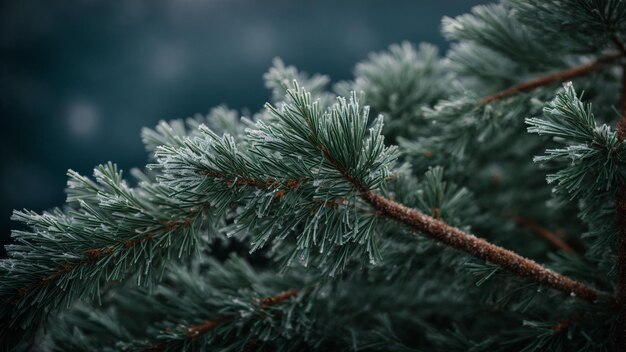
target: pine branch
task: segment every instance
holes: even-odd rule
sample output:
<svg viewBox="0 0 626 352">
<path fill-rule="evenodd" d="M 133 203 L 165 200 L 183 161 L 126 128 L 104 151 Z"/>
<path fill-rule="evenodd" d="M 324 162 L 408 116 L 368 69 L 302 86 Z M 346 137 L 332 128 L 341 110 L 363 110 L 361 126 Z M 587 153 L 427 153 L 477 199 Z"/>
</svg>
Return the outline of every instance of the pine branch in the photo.
<svg viewBox="0 0 626 352">
<path fill-rule="evenodd" d="M 626 117 L 626 110 L 621 112 L 622 115 L 615 132 L 605 125 L 597 126 L 590 104 L 584 104 L 577 96 L 571 82 L 564 85 L 564 91 L 558 93 L 555 99 L 544 108 L 544 119 L 536 118 L 526 119 L 531 126 L 529 132 L 554 136 L 556 141 L 563 143 L 566 147 L 555 149 L 548 149 L 545 156 L 535 157 L 535 161 L 557 161 L 566 162 L 560 170 L 553 174 L 548 174 L 547 181 L 556 183 L 554 191 L 568 196 L 572 200 L 578 197 L 586 207 L 581 214 L 581 218 L 597 231 L 601 229 L 607 232 L 594 235 L 609 239 L 614 228 L 617 233 L 617 273 L 616 302 L 619 310 L 617 322 L 619 332 L 617 338 L 624 339 L 624 297 L 622 285 L 626 285 L 624 277 L 626 270 L 626 218 L 626 195 L 623 178 L 621 171 L 624 158 L 624 129 L 619 127 Z M 610 250 L 608 241 L 602 240 L 592 244 L 590 248 L 596 252 L 591 255 L 600 258 L 600 253 Z M 616 215 L 607 209 L 603 210 L 612 199 Z M 622 90 L 622 99 L 626 99 L 626 90 Z M 622 76 L 623 86 L 626 87 L 626 78 Z M 615 227 L 606 225 L 616 220 Z"/>
<path fill-rule="evenodd" d="M 133 234 L 141 234 L 141 236 L 116 241 L 117 243 L 101 247 L 90 248 L 83 250 L 81 258 L 74 260 L 68 260 L 57 264 L 57 268 L 52 273 L 41 276 L 34 282 L 26 286 L 16 287 L 13 295 L 5 296 L 5 304 L 17 305 L 26 298 L 30 297 L 32 293 L 38 289 L 57 285 L 56 283 L 61 280 L 68 280 L 68 277 L 76 277 L 75 272 L 96 264 L 100 261 L 114 262 L 119 258 L 126 257 L 131 250 L 152 241 L 160 242 L 162 236 L 181 230 L 188 229 L 201 214 L 208 208 L 210 204 L 199 204 L 198 206 L 191 208 L 185 216 L 161 221 L 160 226 L 155 228 L 151 226 L 143 229 L 134 229 Z M 281 197 L 290 190 L 298 187 L 303 180 L 288 179 L 281 182 L 268 178 L 264 180 L 233 176 L 225 174 L 207 172 L 202 174 L 207 177 L 218 178 L 229 187 L 235 185 L 252 187 L 262 189 L 277 189 L 276 196 Z"/>
<path fill-rule="evenodd" d="M 84 250 L 82 259 L 64 262 L 58 265 L 58 269 L 51 274 L 43 276 L 37 281 L 29 286 L 17 288 L 15 297 L 6 300 L 7 303 L 16 304 L 22 299 L 26 297 L 34 290 L 43 286 L 47 287 L 62 279 L 64 275 L 68 275 L 84 266 L 93 265 L 98 261 L 108 257 L 112 260 L 125 255 L 127 251 L 131 250 L 142 243 L 157 239 L 166 232 L 178 231 L 181 228 L 187 228 L 191 225 L 198 213 L 195 209 L 192 209 L 189 216 L 181 219 L 172 219 L 164 222 L 162 228 L 139 230 L 137 231 L 145 235 L 122 241 L 119 244 L 96 248 L 91 248 Z"/>
<path fill-rule="evenodd" d="M 78 303 L 52 324 L 41 344 L 54 350 L 144 350 L 148 351 L 241 350 L 525 350 L 588 350 L 626 348 L 626 182 L 623 175 L 626 152 L 626 47 L 619 37 L 626 33 L 626 1 L 579 1 L 510 0 L 473 9 L 471 14 L 444 21 L 444 32 L 459 43 L 440 61 L 434 47 L 393 46 L 356 67 L 354 81 L 339 84 L 332 94 L 326 91 L 330 79 L 319 75 L 309 76 L 277 60 L 265 79 L 275 105 L 249 119 L 220 107 L 208 116 L 159 125 L 155 131 L 144 130 L 143 139 L 155 162 L 135 187 L 128 187 L 113 166 L 96 169 L 96 182 L 71 174 L 66 207 L 50 212 L 15 211 L 14 217 L 30 229 L 13 233 L 17 244 L 8 247 L 9 259 L 0 261 L 1 349 L 20 339 L 22 330 L 32 334 L 59 307 L 69 307 L 77 298 L 94 297 L 105 303 L 103 310 Z M 527 214 L 524 209 L 541 212 L 551 192 L 575 202 L 579 217 L 588 230 L 581 238 L 588 252 L 578 257 L 552 253 L 549 269 L 506 248 L 535 249 L 516 236 L 501 236 L 503 248 L 471 234 L 470 225 L 494 235 L 511 225 L 478 210 L 483 205 L 507 206 L 511 214 Z M 519 116 L 537 115 L 541 99 L 511 99 L 516 95 L 579 77 L 604 115 L 609 107 L 602 93 L 612 88 L 616 65 L 623 65 L 621 115 L 615 129 L 595 121 L 590 105 L 581 102 L 570 83 L 544 108 L 544 116 L 527 119 L 530 132 L 542 134 L 563 145 L 533 159 L 554 170 L 540 186 L 536 168 L 528 164 L 528 155 L 544 147 L 547 139 L 524 137 Z M 271 259 L 264 272 L 256 272 L 243 260 L 223 265 L 220 253 L 197 253 L 213 236 L 236 237 L 252 252 L 264 247 Z M 515 220 L 563 251 L 574 252 L 567 242 L 538 223 L 519 217 Z M 471 91 L 507 86 L 525 71 L 549 73 L 484 97 L 478 103 Z M 396 137 L 410 137 L 415 160 L 392 146 Z M 132 277 L 139 284 L 162 281 L 153 288 L 109 286 Z M 477 286 L 498 275 L 507 280 L 492 281 L 476 290 L 466 289 L 473 274 L 482 276 Z M 557 198 L 548 205 L 573 217 L 573 209 Z M 360 104 L 354 91 L 361 92 L 374 112 L 385 114 L 370 120 L 368 107 Z M 490 173 L 504 181 L 498 185 L 515 184 L 504 192 L 487 181 Z M 616 271 L 615 300 L 595 287 L 606 290 Z M 431 239 L 417 241 L 415 236 L 397 236 L 397 232 L 413 232 Z M 186 261 L 196 254 L 186 265 L 172 265 L 176 258 Z M 294 79 L 307 89 L 288 87 Z M 465 265 L 469 256 L 484 262 Z M 556 73 L 570 61 L 578 65 Z M 609 40 L 615 45 L 612 51 L 604 51 Z M 602 70 L 587 81 L 580 77 Z M 550 227 L 568 220 L 559 216 Z M 461 97 L 457 87 L 469 88 Z"/>
<path fill-rule="evenodd" d="M 208 320 L 198 324 L 191 325 L 188 329 L 188 336 L 193 338 L 206 333 L 225 322 L 236 319 L 236 316 L 231 315 L 227 316 L 223 316 Z M 293 289 L 282 292 L 273 296 L 258 299 L 258 303 L 261 308 L 267 308 L 274 305 L 280 304 L 290 298 L 297 296 L 301 291 Z"/>
<path fill-rule="evenodd" d="M 500 247 L 450 226 L 439 220 L 386 198 L 373 191 L 358 181 L 335 157 L 327 146 L 320 142 L 320 138 L 304 105 L 298 105 L 298 110 L 311 132 L 311 141 L 316 145 L 329 163 L 335 167 L 344 178 L 356 188 L 362 198 L 381 214 L 390 219 L 395 220 L 427 236 L 436 241 L 462 251 L 480 259 L 494 263 L 521 277 L 540 283 L 592 303 L 601 296 L 600 292 L 579 282 L 545 268 L 532 260 L 523 257 L 509 250 Z"/>
<path fill-rule="evenodd" d="M 0 262 L 0 299 L 3 303 L 0 314 L 10 322 L 2 326 L 1 334 L 10 333 L 10 328 L 17 327 L 26 330 L 36 327 L 45 320 L 50 312 L 70 304 L 74 299 L 89 296 L 99 298 L 102 283 L 126 279 L 130 274 L 136 274 L 138 284 L 160 278 L 159 272 L 172 257 L 192 253 L 196 250 L 199 239 L 196 232 L 202 227 L 201 221 L 209 212 L 210 206 L 206 200 L 192 199 L 171 199 L 172 190 L 154 184 L 144 183 L 141 188 L 132 189 L 122 181 L 121 174 L 113 164 L 99 166 L 95 171 L 97 183 L 70 170 L 69 175 L 68 202 L 75 202 L 70 210 L 39 214 L 27 211 L 15 212 L 13 219 L 21 221 L 31 227 L 30 232 L 15 231 L 16 244 L 8 247 L 12 259 Z"/>
<path fill-rule="evenodd" d="M 515 85 L 496 93 L 485 97 L 480 100 L 480 104 L 484 105 L 509 97 L 518 93 L 528 92 L 540 87 L 547 86 L 555 83 L 564 82 L 590 73 L 625 56 L 620 52 L 615 52 L 599 58 L 589 63 L 537 78 Z"/>
<path fill-rule="evenodd" d="M 204 321 L 200 323 L 191 325 L 187 329 L 187 339 L 195 339 L 230 321 L 236 320 L 239 315 L 224 315 Z M 261 309 L 265 309 L 272 306 L 280 304 L 291 298 L 296 297 L 300 292 L 300 290 L 293 289 L 281 292 L 273 296 L 258 299 L 258 304 Z M 163 342 L 152 346 L 151 346 L 144 350 L 144 352 L 159 352 L 166 351 L 171 346 L 172 342 Z"/>
</svg>

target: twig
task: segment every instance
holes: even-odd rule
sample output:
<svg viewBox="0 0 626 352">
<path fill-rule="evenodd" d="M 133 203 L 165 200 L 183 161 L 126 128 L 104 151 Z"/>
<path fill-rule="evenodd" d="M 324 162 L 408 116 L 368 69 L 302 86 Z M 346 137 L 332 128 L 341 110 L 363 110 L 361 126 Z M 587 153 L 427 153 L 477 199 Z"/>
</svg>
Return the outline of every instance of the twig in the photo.
<svg viewBox="0 0 626 352">
<path fill-rule="evenodd" d="M 207 320 L 198 324 L 190 325 L 187 329 L 187 337 L 194 339 L 209 332 L 227 322 L 237 319 L 238 315 L 225 315 L 219 317 Z M 292 289 L 277 294 L 273 296 L 257 299 L 260 308 L 265 309 L 271 306 L 279 304 L 291 298 L 296 296 L 301 292 L 300 290 Z M 151 346 L 143 350 L 145 352 L 160 352 L 166 350 L 172 342 L 163 342 Z"/>
<path fill-rule="evenodd" d="M 537 88 L 549 85 L 554 83 L 566 81 L 592 72 L 599 68 L 617 60 L 625 55 L 620 52 L 615 52 L 599 58 L 592 62 L 534 79 L 518 84 L 512 86 L 506 89 L 491 95 L 487 96 L 480 100 L 480 104 L 483 105 L 491 103 L 495 101 L 500 100 L 521 92 L 527 92 Z"/>
<path fill-rule="evenodd" d="M 205 334 L 224 323 L 237 318 L 237 315 L 227 315 L 205 321 L 201 323 L 189 326 L 188 331 L 188 336 L 194 338 L 200 335 Z M 271 306 L 279 304 L 289 299 L 298 295 L 301 291 L 294 289 L 279 293 L 273 296 L 262 298 L 257 300 L 260 308 L 265 309 Z"/>
<path fill-rule="evenodd" d="M 527 218 L 520 216 L 516 216 L 512 219 L 517 223 L 524 226 L 530 230 L 550 243 L 555 248 L 569 253 L 576 254 L 576 251 L 568 244 L 557 234 L 544 227 L 537 223 Z"/>
</svg>

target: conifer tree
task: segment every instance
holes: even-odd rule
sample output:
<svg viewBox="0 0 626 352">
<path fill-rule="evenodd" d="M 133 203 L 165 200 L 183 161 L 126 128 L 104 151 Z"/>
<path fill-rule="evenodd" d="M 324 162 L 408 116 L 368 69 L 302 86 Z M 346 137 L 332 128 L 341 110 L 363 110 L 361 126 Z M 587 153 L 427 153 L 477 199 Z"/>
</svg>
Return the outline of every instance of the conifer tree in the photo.
<svg viewBox="0 0 626 352">
<path fill-rule="evenodd" d="M 443 58 L 432 45 L 401 43 L 356 65 L 353 80 L 330 85 L 326 75 L 309 75 L 277 60 L 264 78 L 272 99 L 258 114 L 241 117 L 238 112 L 219 106 L 205 116 L 167 122 L 141 132 L 151 163 L 125 177 L 112 162 L 96 167 L 92 178 L 69 170 L 66 205 L 46 212 L 16 211 L 12 218 L 27 226 L 12 233 L 16 243 L 6 247 L 11 258 L 0 261 L 1 337 L 3 349 L 27 351 L 626 351 L 626 0 L 510 0 L 475 8 L 467 15 L 443 19 L 443 33 L 452 45 Z"/>
</svg>

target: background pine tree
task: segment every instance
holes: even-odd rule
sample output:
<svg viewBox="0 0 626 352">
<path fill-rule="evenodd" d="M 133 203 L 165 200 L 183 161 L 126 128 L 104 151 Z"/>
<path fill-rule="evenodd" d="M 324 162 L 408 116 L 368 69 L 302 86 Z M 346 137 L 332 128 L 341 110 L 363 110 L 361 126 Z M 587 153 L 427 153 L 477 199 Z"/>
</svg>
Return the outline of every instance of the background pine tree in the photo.
<svg viewBox="0 0 626 352">
<path fill-rule="evenodd" d="M 7 247 L 10 258 L 0 262 L 1 335 L 4 347 L 15 350 L 252 351 L 350 350 L 383 351 L 608 351 L 626 348 L 626 186 L 624 182 L 626 123 L 625 66 L 626 1 L 511 1 L 475 8 L 470 15 L 443 19 L 443 32 L 454 44 L 443 59 L 431 45 L 397 44 L 357 65 L 354 81 L 340 82 L 329 90 L 327 76 L 305 74 L 277 60 L 264 78 L 273 98 L 261 112 L 240 118 L 238 112 L 218 107 L 204 117 L 168 122 L 143 131 L 143 139 L 153 161 L 144 169 L 133 170 L 127 180 L 113 163 L 97 166 L 91 179 L 70 170 L 65 207 L 46 212 L 16 211 L 13 217 L 30 228 L 12 233 L 17 243 Z"/>
</svg>

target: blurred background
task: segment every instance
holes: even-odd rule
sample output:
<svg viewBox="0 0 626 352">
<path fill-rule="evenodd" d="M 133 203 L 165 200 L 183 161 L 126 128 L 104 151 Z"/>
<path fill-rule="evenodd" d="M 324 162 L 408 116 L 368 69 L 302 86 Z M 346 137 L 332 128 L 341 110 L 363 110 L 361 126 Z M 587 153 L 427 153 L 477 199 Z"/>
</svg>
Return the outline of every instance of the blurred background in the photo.
<svg viewBox="0 0 626 352">
<path fill-rule="evenodd" d="M 435 43 L 444 51 L 447 47 L 439 32 L 441 17 L 463 14 L 482 1 L 458 0 L 423 1 L 249 0 L 126 0 L 104 1 L 89 0 L 55 1 L 14 0 L 0 2 L 0 116 L 2 122 L 0 144 L 0 244 L 10 243 L 10 230 L 19 226 L 9 220 L 12 210 L 26 208 L 39 212 L 64 203 L 65 173 L 68 167 L 90 176 L 95 165 L 109 161 L 115 162 L 123 169 L 145 165 L 147 158 L 139 134 L 142 126 L 153 126 L 161 119 L 183 118 L 221 104 L 238 109 L 258 110 L 269 97 L 269 92 L 264 89 L 262 75 L 269 68 L 274 57 L 280 57 L 288 64 L 310 73 L 317 72 L 329 75 L 333 81 L 349 79 L 354 65 L 372 52 L 386 49 L 391 44 L 403 41 Z"/>
</svg>

